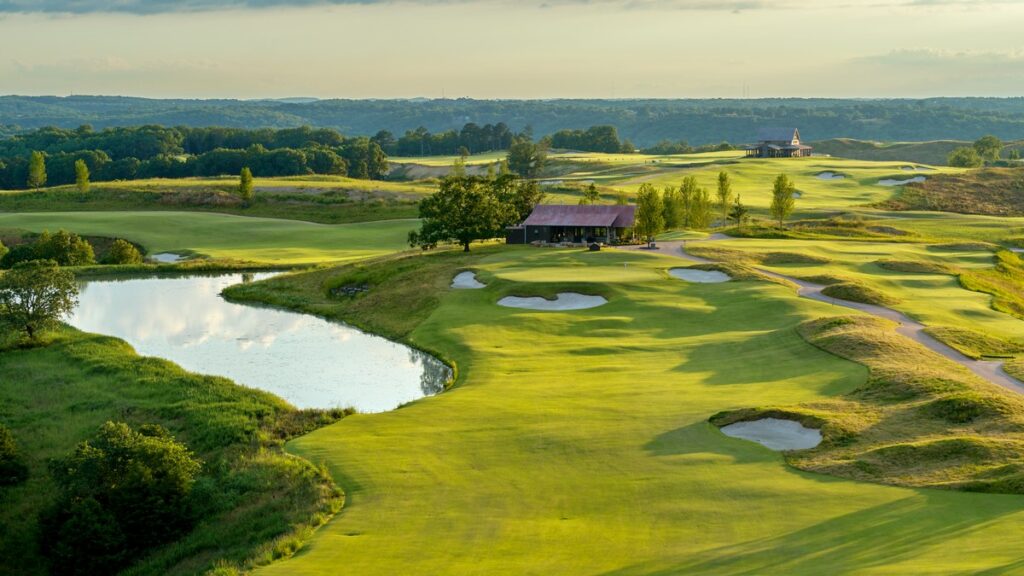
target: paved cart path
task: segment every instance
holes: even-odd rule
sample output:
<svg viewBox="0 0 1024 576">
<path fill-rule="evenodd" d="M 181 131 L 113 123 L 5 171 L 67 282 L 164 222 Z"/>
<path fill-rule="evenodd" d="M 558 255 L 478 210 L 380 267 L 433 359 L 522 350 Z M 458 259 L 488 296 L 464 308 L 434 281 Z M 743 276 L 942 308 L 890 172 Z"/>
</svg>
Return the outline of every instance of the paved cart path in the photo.
<svg viewBox="0 0 1024 576">
<path fill-rule="evenodd" d="M 756 267 L 759 272 L 772 277 L 790 282 L 798 286 L 799 296 L 857 310 L 899 323 L 897 332 L 923 345 L 933 351 L 965 367 L 975 374 L 999 386 L 1024 394 L 1024 383 L 1010 376 L 1004 369 L 1002 361 L 986 360 L 976 360 L 935 339 L 924 331 L 925 326 L 900 312 L 886 307 L 849 301 L 830 297 L 823 294 L 824 286 Z M 715 261 L 691 255 L 685 251 L 683 241 L 657 242 L 658 252 L 677 257 L 695 263 L 715 263 Z M 733 238 L 719 234 L 715 234 L 699 241 L 714 241 Z M 630 247 L 631 250 L 642 250 L 642 248 Z"/>
</svg>

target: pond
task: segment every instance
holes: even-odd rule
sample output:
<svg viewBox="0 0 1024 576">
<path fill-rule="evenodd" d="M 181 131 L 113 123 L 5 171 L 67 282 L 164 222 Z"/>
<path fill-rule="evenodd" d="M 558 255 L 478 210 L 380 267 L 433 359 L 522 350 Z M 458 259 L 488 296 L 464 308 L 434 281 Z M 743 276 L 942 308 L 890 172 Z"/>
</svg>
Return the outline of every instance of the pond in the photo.
<svg viewBox="0 0 1024 576">
<path fill-rule="evenodd" d="M 218 296 L 229 285 L 271 277 L 274 273 L 234 274 L 223 275 L 152 277 L 89 281 L 82 286 L 79 302 L 68 323 L 82 330 L 115 336 L 128 342 L 142 355 L 165 358 L 193 372 L 227 377 L 243 385 L 270 391 L 300 408 L 352 407 L 361 412 L 383 412 L 422 397 L 439 393 L 451 375 L 450 369 L 436 358 L 411 348 L 342 324 L 303 314 L 229 302 Z"/>
</svg>

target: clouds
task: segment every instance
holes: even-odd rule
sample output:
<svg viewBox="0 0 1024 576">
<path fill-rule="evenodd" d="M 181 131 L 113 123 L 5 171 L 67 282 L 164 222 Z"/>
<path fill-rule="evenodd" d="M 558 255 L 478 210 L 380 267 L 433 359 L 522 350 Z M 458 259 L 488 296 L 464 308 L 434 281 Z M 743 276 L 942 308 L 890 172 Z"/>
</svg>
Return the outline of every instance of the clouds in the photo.
<svg viewBox="0 0 1024 576">
<path fill-rule="evenodd" d="M 22 13 L 63 14 L 120 13 L 143 15 L 170 13 L 285 7 L 291 8 L 404 3 L 427 5 L 487 3 L 495 4 L 515 2 L 522 4 L 522 0 L 0 0 L 0 14 Z M 529 0 L 539 7 L 562 5 L 619 5 L 624 7 L 699 11 L 736 12 L 776 9 L 848 8 L 855 9 L 866 7 L 849 0 L 815 0 L 812 4 L 795 0 L 537 0 Z M 868 5 L 875 8 L 898 7 L 966 7 L 981 8 L 1013 3 L 1017 0 L 876 0 Z"/>
</svg>

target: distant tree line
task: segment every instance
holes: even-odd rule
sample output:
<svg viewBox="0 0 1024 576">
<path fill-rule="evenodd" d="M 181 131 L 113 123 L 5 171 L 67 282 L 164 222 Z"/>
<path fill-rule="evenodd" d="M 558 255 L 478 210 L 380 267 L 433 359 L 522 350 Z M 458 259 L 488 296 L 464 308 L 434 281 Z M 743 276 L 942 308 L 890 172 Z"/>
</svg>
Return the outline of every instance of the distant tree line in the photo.
<svg viewBox="0 0 1024 576">
<path fill-rule="evenodd" d="M 382 178 L 387 172 L 387 156 L 379 144 L 367 137 L 346 138 L 334 130 L 309 128 L 248 130 L 232 128 L 198 128 L 146 126 L 95 131 L 88 125 L 71 130 L 44 128 L 0 141 L 0 188 L 15 189 L 78 183 L 81 187 L 83 180 L 102 181 L 238 174 L 247 167 L 257 176 L 269 177 L 314 174 L 340 175 L 363 179 Z"/>
<path fill-rule="evenodd" d="M 658 155 L 687 154 L 720 151 L 730 151 L 738 148 L 730 143 L 724 141 L 718 144 L 706 144 L 695 147 L 688 144 L 685 140 L 673 141 L 665 139 L 652 146 L 641 149 L 643 154 Z"/>
<path fill-rule="evenodd" d="M 553 134 L 550 138 L 550 146 L 554 148 L 593 152 L 614 153 L 636 153 L 636 147 L 628 140 L 620 140 L 616 127 L 611 125 L 597 125 L 584 130 L 561 130 Z"/>
<path fill-rule="evenodd" d="M 517 135 L 503 122 L 480 126 L 471 122 L 466 124 L 459 130 L 449 130 L 437 133 L 432 133 L 424 127 L 406 131 L 402 137 L 396 138 L 390 131 L 384 130 L 379 131 L 370 139 L 379 145 L 388 155 L 409 157 L 418 156 L 473 154 L 495 151 L 501 151 L 509 149 L 515 139 L 524 135 Z"/>
<path fill-rule="evenodd" d="M 759 128 L 767 126 L 797 126 L 808 141 L 844 137 L 880 141 L 973 140 L 990 133 L 1007 140 L 1024 137 L 1024 98 L 833 99 L 813 98 L 715 99 L 637 99 L 485 100 L 463 99 L 369 100 L 326 100 L 306 102 L 213 100 L 169 100 L 92 96 L 50 97 L 0 96 L 0 123 L 21 125 L 0 127 L 1 135 L 53 125 L 70 128 L 86 123 L 99 127 L 153 125 L 264 127 L 285 128 L 306 125 L 336 129 L 345 134 L 371 136 L 383 129 L 399 136 L 420 126 L 437 134 L 471 121 L 479 125 L 505 123 L 516 133 L 531 125 L 536 135 L 551 134 L 563 129 L 580 129 L 599 124 L 615 125 L 620 135 L 645 148 L 662 140 L 686 138 L 695 146 L 727 140 L 738 144 L 753 141 Z"/>
<path fill-rule="evenodd" d="M 1002 156 L 1005 145 L 997 136 L 987 135 L 978 139 L 970 146 L 956 148 L 947 156 L 947 164 L 954 167 L 977 168 L 984 166 L 1008 166 L 1019 165 L 1021 158 L 1020 150 L 1013 148 L 1009 149 L 1005 161 Z"/>
</svg>

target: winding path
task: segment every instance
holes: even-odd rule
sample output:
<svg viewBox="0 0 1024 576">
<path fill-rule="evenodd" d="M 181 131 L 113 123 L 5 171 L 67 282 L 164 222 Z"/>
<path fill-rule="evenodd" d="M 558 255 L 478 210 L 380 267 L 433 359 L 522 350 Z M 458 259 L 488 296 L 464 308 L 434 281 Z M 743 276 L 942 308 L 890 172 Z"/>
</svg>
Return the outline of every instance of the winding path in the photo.
<svg viewBox="0 0 1024 576">
<path fill-rule="evenodd" d="M 899 323 L 897 332 L 941 355 L 965 367 L 975 374 L 990 382 L 1010 390 L 1024 394 L 1024 383 L 1005 373 L 1002 361 L 975 360 L 930 336 L 924 331 L 925 326 L 902 313 L 887 307 L 860 303 L 830 297 L 823 294 L 824 285 L 816 284 L 757 267 L 758 271 L 768 276 L 790 282 L 798 286 L 798 296 L 857 310 Z M 691 255 L 685 252 L 683 241 L 658 242 L 659 251 L 663 253 L 696 263 L 715 263 L 715 261 Z M 717 233 L 701 241 L 713 241 L 731 238 Z M 631 247 L 627 249 L 638 249 Z"/>
</svg>

